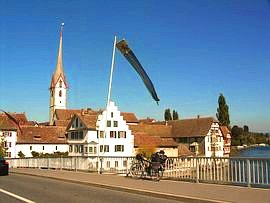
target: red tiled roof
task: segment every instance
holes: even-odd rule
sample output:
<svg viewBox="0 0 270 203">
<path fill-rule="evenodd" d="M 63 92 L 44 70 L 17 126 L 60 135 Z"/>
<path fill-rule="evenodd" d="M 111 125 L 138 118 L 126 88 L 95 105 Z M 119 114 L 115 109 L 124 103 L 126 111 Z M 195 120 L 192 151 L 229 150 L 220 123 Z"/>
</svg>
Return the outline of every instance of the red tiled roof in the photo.
<svg viewBox="0 0 270 203">
<path fill-rule="evenodd" d="M 69 130 L 70 127 L 76 118 L 79 118 L 86 127 L 86 128 L 91 129 L 96 129 L 96 124 L 98 117 L 99 112 L 95 112 L 94 114 L 94 112 L 91 114 L 83 114 L 85 115 L 79 114 L 75 114 L 69 122 L 69 123 L 66 128 L 66 130 Z"/>
<path fill-rule="evenodd" d="M 49 144 L 63 144 L 67 143 L 65 135 L 65 128 L 61 127 L 51 126 L 22 126 L 22 134 L 20 133 L 18 134 L 17 143 L 24 144 L 38 143 Z"/>
<path fill-rule="evenodd" d="M 194 156 L 195 154 L 189 150 L 187 146 L 183 144 L 179 144 L 178 147 L 178 156 Z"/>
<path fill-rule="evenodd" d="M 70 121 L 71 120 L 55 120 L 54 123 L 55 126 L 58 126 L 67 127 Z"/>
<path fill-rule="evenodd" d="M 98 118 L 98 114 L 89 115 L 87 114 L 83 115 L 79 114 L 80 115 L 77 115 L 80 119 L 85 125 L 88 129 L 96 129 L 96 123 Z"/>
<path fill-rule="evenodd" d="M 129 127 L 133 134 L 134 133 L 138 132 L 145 133 L 152 136 L 167 137 L 171 137 L 171 134 L 172 126 L 158 125 L 140 124 L 138 125 L 130 125 Z"/>
<path fill-rule="evenodd" d="M 220 129 L 224 138 L 231 138 L 231 133 L 230 130 L 226 127 L 228 126 L 220 126 Z M 229 137 L 228 135 L 229 133 Z"/>
<path fill-rule="evenodd" d="M 0 130 L 17 130 L 18 126 L 11 120 L 7 117 L 5 116 L 0 116 Z"/>
<path fill-rule="evenodd" d="M 140 118 L 139 123 L 146 124 L 151 124 L 155 122 L 156 122 L 156 120 L 152 118 L 147 117 L 146 119 L 141 119 Z"/>
<path fill-rule="evenodd" d="M 213 122 L 217 122 L 214 118 L 210 117 L 206 117 L 204 118 L 184 119 L 180 120 L 170 121 L 168 121 L 168 125 L 172 126 L 172 136 L 175 137 L 202 137 L 206 136 L 210 129 Z"/>
<path fill-rule="evenodd" d="M 162 138 L 158 136 L 151 136 L 145 133 L 139 132 L 135 132 L 137 133 L 133 133 L 134 137 L 134 146 L 136 147 L 145 146 L 162 147 L 174 147 L 178 146 L 178 142 L 177 144 L 172 138 Z"/>
<path fill-rule="evenodd" d="M 120 115 L 124 117 L 122 118 L 128 123 L 138 123 L 138 120 L 135 114 L 134 113 L 126 112 L 121 112 Z"/>
<path fill-rule="evenodd" d="M 56 108 L 55 113 L 57 120 L 71 120 L 71 119 L 75 114 L 79 114 L 83 115 L 90 114 L 88 115 L 100 113 L 102 111 L 96 111 L 89 108 L 87 109 L 57 109 Z"/>
<path fill-rule="evenodd" d="M 70 120 L 73 116 L 74 114 L 79 113 L 82 111 L 79 109 L 57 109 L 56 108 L 55 113 L 57 120 Z"/>
<path fill-rule="evenodd" d="M 28 122 L 28 120 L 25 114 L 26 113 L 11 113 L 12 116 L 15 117 L 15 118 L 18 122 L 20 125 L 27 124 Z"/>
</svg>

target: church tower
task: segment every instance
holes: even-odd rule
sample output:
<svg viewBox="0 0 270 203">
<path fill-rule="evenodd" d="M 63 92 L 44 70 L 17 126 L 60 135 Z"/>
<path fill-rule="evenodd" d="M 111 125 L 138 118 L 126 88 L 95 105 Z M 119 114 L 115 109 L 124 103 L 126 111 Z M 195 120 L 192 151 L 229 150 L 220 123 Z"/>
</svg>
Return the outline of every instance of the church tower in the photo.
<svg viewBox="0 0 270 203">
<path fill-rule="evenodd" d="M 67 97 L 67 90 L 68 86 L 67 83 L 63 69 L 62 56 L 62 40 L 64 23 L 61 24 L 60 34 L 60 38 L 58 54 L 57 62 L 55 71 L 52 76 L 50 87 L 49 89 L 50 93 L 50 105 L 49 120 L 49 124 L 53 126 L 54 120 L 54 113 L 56 109 L 66 109 Z"/>
</svg>

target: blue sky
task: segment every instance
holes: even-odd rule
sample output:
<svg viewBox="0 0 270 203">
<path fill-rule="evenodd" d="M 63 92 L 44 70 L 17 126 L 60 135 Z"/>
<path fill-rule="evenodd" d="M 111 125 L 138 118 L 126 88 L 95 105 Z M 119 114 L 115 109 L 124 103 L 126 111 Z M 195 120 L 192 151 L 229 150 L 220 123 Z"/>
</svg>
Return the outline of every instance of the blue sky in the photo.
<svg viewBox="0 0 270 203">
<path fill-rule="evenodd" d="M 106 102 L 113 41 L 115 33 L 119 39 L 125 38 L 141 62 L 154 84 L 158 95 L 161 101 L 158 107 L 152 99 L 137 74 L 118 51 L 116 55 L 112 94 L 112 100 L 115 101 L 121 111 L 135 112 L 139 118 L 150 117 L 162 120 L 165 107 L 177 110 L 181 118 L 190 118 L 198 115 L 205 116 L 215 116 L 219 94 L 223 92 L 230 109 L 231 125 L 248 125 L 252 131 L 270 131 L 270 36 L 270 3 L 265 0 L 208 0 L 142 1 L 84 1 L 80 0 L 72 1 L 56 1 L 52 0 L 44 1 L 16 1 L 0 0 L 0 107 L 8 111 L 25 112 L 30 120 L 47 121 L 49 112 L 49 86 L 52 73 L 55 69 L 59 40 L 59 31 L 61 22 L 65 23 L 63 39 L 63 58 L 64 68 L 70 88 L 68 94 L 68 108 L 81 108 L 90 107 L 95 109 L 104 108 Z"/>
</svg>

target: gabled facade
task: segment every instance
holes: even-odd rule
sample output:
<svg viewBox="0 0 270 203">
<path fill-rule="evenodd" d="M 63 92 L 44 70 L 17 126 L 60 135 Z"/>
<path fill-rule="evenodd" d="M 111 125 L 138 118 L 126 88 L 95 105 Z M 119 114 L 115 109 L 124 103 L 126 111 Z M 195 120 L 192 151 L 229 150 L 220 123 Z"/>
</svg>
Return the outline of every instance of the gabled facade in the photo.
<svg viewBox="0 0 270 203">
<path fill-rule="evenodd" d="M 97 113 L 93 113 L 91 114 L 75 114 L 72 118 L 66 130 L 67 130 L 67 139 L 69 147 L 69 156 L 95 156 L 97 155 L 97 151 L 98 143 L 96 127 L 97 117 Z"/>
<path fill-rule="evenodd" d="M 188 149 L 196 155 L 210 157 L 214 156 L 219 157 L 223 157 L 223 146 L 224 142 L 223 138 L 218 122 L 213 118 L 209 117 L 203 118 L 198 117 L 193 119 L 184 119 L 166 122 L 165 125 L 172 126 L 172 134 L 169 136 L 173 137 L 176 142 L 187 145 Z"/>
<path fill-rule="evenodd" d="M 133 156 L 134 152 L 134 137 L 131 132 L 127 123 L 124 119 L 114 102 L 110 102 L 106 109 L 102 113 L 102 114 L 98 116 L 97 125 L 99 149 L 99 156 Z"/>
<path fill-rule="evenodd" d="M 134 137 L 131 133 L 127 124 L 114 102 L 110 102 L 106 109 L 104 111 L 100 112 L 91 111 L 87 112 L 82 112 L 79 114 L 75 114 L 71 120 L 67 128 L 68 139 L 69 149 L 69 155 L 74 156 L 132 156 L 134 152 L 133 145 L 134 147 Z"/>
<path fill-rule="evenodd" d="M 66 79 L 63 68 L 62 55 L 62 45 L 63 25 L 61 26 L 60 37 L 59 48 L 57 61 L 56 68 L 56 69 L 52 77 L 50 86 L 49 91 L 50 89 L 50 103 L 49 120 L 49 124 L 53 126 L 54 121 L 54 117 L 53 116 L 56 109 L 66 109 L 67 103 L 67 89 L 68 87 Z"/>
<path fill-rule="evenodd" d="M 225 126 L 220 126 L 220 129 L 222 133 L 224 142 L 224 156 L 229 156 L 231 148 L 231 133 L 229 129 Z"/>
<path fill-rule="evenodd" d="M 18 128 L 17 124 L 12 120 L 9 118 L 4 114 L 0 114 L 0 145 L 3 146 L 6 153 L 6 157 L 10 157 L 12 158 L 16 156 L 16 144 Z M 10 116 L 14 116 L 14 113 L 13 115 Z"/>
</svg>

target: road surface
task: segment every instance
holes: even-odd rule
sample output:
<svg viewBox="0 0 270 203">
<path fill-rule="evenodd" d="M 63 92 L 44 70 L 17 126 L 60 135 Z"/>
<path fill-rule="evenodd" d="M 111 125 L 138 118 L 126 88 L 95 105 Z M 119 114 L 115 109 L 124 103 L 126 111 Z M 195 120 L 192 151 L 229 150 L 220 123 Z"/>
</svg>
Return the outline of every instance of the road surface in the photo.
<svg viewBox="0 0 270 203">
<path fill-rule="evenodd" d="M 107 203 L 117 203 L 122 202 L 137 203 L 141 202 L 148 203 L 174 203 L 179 201 L 170 200 L 135 194 L 119 191 L 112 190 L 90 186 L 72 183 L 49 179 L 16 174 L 11 174 L 8 176 L 0 176 L 0 203 L 5 202 L 13 203 L 22 202 L 36 202 L 45 203 L 49 202 L 66 203 L 88 202 Z"/>
</svg>

